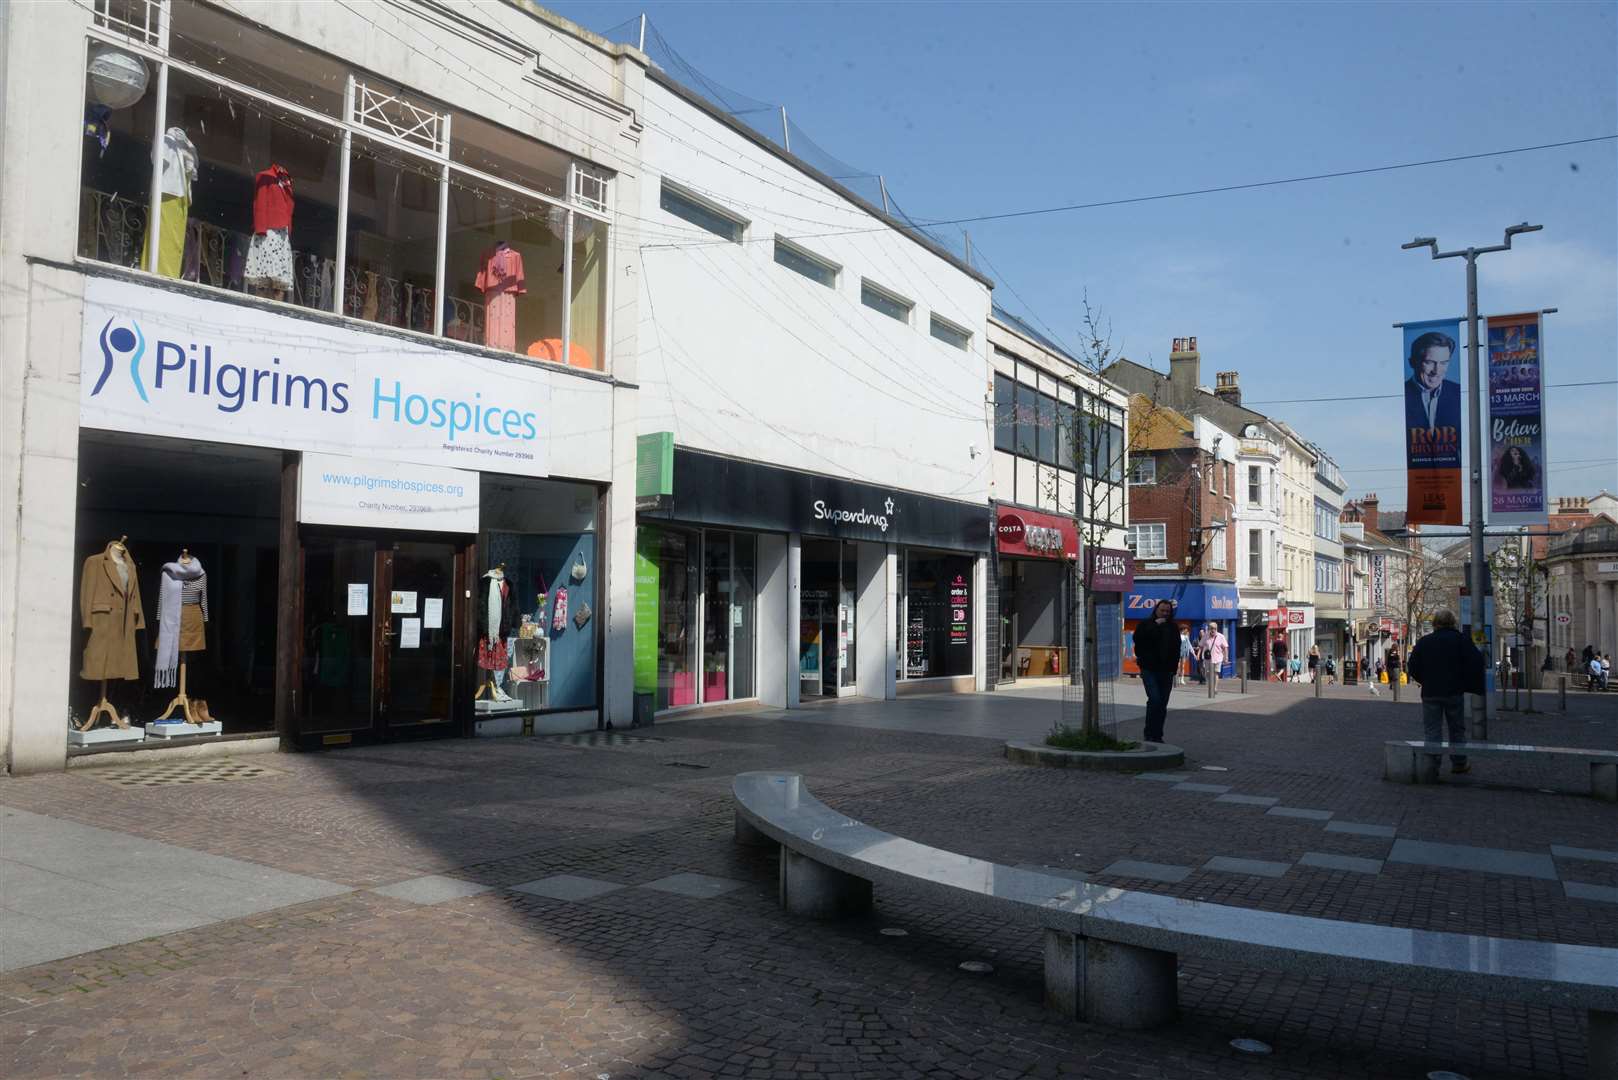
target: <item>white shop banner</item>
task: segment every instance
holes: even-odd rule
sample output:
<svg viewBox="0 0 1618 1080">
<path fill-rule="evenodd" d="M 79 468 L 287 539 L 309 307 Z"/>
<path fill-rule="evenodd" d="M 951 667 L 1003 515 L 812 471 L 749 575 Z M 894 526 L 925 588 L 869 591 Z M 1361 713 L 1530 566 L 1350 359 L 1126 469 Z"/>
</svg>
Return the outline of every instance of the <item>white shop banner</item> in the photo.
<svg viewBox="0 0 1618 1080">
<path fill-rule="evenodd" d="M 437 349 L 431 344 L 196 297 L 123 281 L 86 279 L 81 367 L 81 423 L 87 427 L 538 476 L 548 475 L 553 374 L 538 366 Z"/>
<path fill-rule="evenodd" d="M 474 472 L 432 466 L 305 452 L 299 472 L 299 522 L 316 524 L 463 533 L 476 533 L 479 527 L 479 475 Z"/>
</svg>

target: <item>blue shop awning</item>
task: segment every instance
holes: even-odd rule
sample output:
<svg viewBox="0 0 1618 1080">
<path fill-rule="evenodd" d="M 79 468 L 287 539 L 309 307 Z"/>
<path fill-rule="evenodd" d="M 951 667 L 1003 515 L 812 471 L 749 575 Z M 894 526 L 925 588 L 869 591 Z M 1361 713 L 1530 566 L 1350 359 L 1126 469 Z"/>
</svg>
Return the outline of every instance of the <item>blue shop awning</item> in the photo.
<svg viewBox="0 0 1618 1080">
<path fill-rule="evenodd" d="M 1131 591 L 1126 594 L 1124 619 L 1134 621 L 1148 618 L 1158 601 L 1166 599 L 1175 604 L 1175 618 L 1183 620 L 1229 621 L 1238 618 L 1238 593 L 1235 585 L 1213 582 L 1174 580 L 1142 580 L 1137 578 Z"/>
</svg>

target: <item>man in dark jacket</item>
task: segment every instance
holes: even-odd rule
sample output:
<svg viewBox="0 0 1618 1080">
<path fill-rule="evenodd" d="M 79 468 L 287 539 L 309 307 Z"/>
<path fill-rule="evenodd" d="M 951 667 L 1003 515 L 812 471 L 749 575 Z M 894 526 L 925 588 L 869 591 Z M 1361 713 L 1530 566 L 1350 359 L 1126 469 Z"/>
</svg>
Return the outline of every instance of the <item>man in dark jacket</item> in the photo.
<svg viewBox="0 0 1618 1080">
<path fill-rule="evenodd" d="M 1152 618 L 1139 624 L 1133 634 L 1134 651 L 1147 701 L 1144 734 L 1145 741 L 1161 743 L 1163 739 L 1167 704 L 1174 681 L 1175 672 L 1180 662 L 1180 630 L 1174 619 L 1174 605 L 1169 600 L 1160 600 L 1155 604 Z"/>
<path fill-rule="evenodd" d="M 1433 616 L 1433 632 L 1420 640 L 1410 652 L 1406 667 L 1409 677 L 1421 684 L 1422 707 L 1426 742 L 1441 743 L 1446 723 L 1452 750 L 1464 747 L 1466 741 L 1462 706 L 1463 694 L 1484 694 L 1486 661 L 1481 653 L 1458 629 L 1455 613 L 1440 608 Z M 1461 774 L 1469 771 L 1466 755 L 1451 753 L 1452 773 Z"/>
</svg>

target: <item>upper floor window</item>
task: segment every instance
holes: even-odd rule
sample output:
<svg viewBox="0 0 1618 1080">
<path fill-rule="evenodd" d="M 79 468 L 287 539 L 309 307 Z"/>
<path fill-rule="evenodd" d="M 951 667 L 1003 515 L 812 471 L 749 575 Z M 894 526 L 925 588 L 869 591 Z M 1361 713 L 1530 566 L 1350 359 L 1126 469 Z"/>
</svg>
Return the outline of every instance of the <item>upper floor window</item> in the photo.
<svg viewBox="0 0 1618 1080">
<path fill-rule="evenodd" d="M 861 296 L 861 303 L 897 321 L 909 324 L 913 306 L 912 302 L 866 279 L 862 279 Z"/>
<path fill-rule="evenodd" d="M 1248 530 L 1248 579 L 1255 581 L 1262 581 L 1264 577 L 1263 571 L 1264 555 L 1263 534 L 1261 530 Z"/>
<path fill-rule="evenodd" d="M 774 262 L 828 288 L 835 288 L 839 267 L 778 236 L 774 239 Z"/>
<path fill-rule="evenodd" d="M 1162 559 L 1166 558 L 1166 525 L 1162 523 L 1153 523 L 1137 524 L 1132 523 L 1126 529 L 1126 544 L 1133 552 L 1136 560 Z"/>
<path fill-rule="evenodd" d="M 509 129 L 430 103 L 210 5 L 180 0 L 172 4 L 166 59 L 150 59 L 93 38 L 86 80 L 87 121 L 81 172 L 79 255 L 162 275 L 585 368 L 603 367 L 608 229 L 589 209 L 604 205 L 605 177 L 593 169 L 595 202 L 569 201 L 569 182 L 586 168 L 568 155 Z M 167 66 L 167 93 L 159 97 L 154 71 Z"/>
<path fill-rule="evenodd" d="M 1248 503 L 1252 506 L 1263 506 L 1263 492 L 1262 471 L 1261 467 L 1249 465 L 1248 470 Z"/>
<path fill-rule="evenodd" d="M 1156 483 L 1157 465 L 1155 457 L 1150 454 L 1139 454 L 1134 457 L 1131 463 L 1129 478 L 1132 485 L 1150 485 Z"/>
<path fill-rule="evenodd" d="M 970 332 L 933 313 L 930 317 L 930 336 L 963 351 L 969 348 L 972 336 Z"/>
<path fill-rule="evenodd" d="M 680 190 L 665 180 L 660 183 L 660 208 L 666 212 L 727 241 L 739 243 L 744 237 L 746 222 L 693 195 Z"/>
<path fill-rule="evenodd" d="M 994 408 L 995 424 L 994 441 L 996 450 L 1012 453 L 1016 453 L 1016 439 L 1017 425 L 1015 391 L 1015 384 L 1011 378 L 997 373 L 994 378 Z"/>
</svg>

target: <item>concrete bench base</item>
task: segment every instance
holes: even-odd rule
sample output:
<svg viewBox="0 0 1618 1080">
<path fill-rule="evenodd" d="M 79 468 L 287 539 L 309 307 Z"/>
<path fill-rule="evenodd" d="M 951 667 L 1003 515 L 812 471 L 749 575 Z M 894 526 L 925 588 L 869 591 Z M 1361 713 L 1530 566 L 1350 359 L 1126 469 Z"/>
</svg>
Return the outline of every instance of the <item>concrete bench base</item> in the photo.
<svg viewBox="0 0 1618 1080">
<path fill-rule="evenodd" d="M 783 908 L 793 915 L 815 919 L 834 919 L 868 912 L 872 905 L 872 886 L 870 881 L 841 872 L 783 846 L 780 851 L 779 874 L 779 899 Z"/>
<path fill-rule="evenodd" d="M 1045 1006 L 1065 1017 L 1125 1029 L 1145 1029 L 1171 1022 L 1177 1014 L 1178 960 L 1176 954 L 1088 938 L 1058 930 L 1044 930 Z"/>
<path fill-rule="evenodd" d="M 1469 759 L 1478 757 L 1553 758 L 1588 761 L 1590 770 L 1590 789 L 1592 797 L 1605 802 L 1618 802 L 1618 752 L 1572 748 L 1470 743 L 1452 747 L 1447 744 L 1433 744 L 1411 741 L 1390 741 L 1385 744 L 1384 778 L 1389 781 L 1410 784 L 1429 784 L 1439 782 L 1443 757 L 1458 754 Z"/>
</svg>

